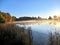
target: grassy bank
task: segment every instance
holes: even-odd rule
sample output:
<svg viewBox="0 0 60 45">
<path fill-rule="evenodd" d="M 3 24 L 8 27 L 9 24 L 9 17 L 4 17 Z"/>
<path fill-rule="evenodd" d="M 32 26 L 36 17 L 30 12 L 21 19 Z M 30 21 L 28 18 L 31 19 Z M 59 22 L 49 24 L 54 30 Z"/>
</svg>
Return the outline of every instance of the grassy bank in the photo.
<svg viewBox="0 0 60 45">
<path fill-rule="evenodd" d="M 32 35 L 30 31 L 32 30 L 28 29 L 28 30 L 23 27 L 19 27 L 14 24 L 0 24 L 0 45 L 33 45 L 32 38 L 31 39 Z M 30 33 L 29 34 L 29 32 L 30 32 Z"/>
</svg>

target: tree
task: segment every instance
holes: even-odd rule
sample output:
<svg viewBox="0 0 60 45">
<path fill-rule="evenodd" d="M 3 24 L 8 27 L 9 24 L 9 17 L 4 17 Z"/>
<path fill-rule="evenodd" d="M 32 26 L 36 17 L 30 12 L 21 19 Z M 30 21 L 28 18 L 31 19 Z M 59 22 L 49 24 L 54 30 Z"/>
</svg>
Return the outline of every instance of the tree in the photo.
<svg viewBox="0 0 60 45">
<path fill-rule="evenodd" d="M 52 18 L 50 15 L 48 19 L 51 20 Z"/>
<path fill-rule="evenodd" d="M 38 19 L 40 19 L 42 18 L 38 16 Z"/>
<path fill-rule="evenodd" d="M 11 18 L 10 14 L 9 13 L 5 13 L 5 18 L 6 16 L 5 20 L 6 18 L 6 22 L 10 22 Z"/>
<path fill-rule="evenodd" d="M 56 14 L 55 16 L 53 16 L 56 21 L 57 17 Z"/>
<path fill-rule="evenodd" d="M 0 11 L 0 23 L 5 23 L 5 20 Z"/>
<path fill-rule="evenodd" d="M 12 21 L 15 21 L 16 19 L 16 17 L 14 16 L 12 16 Z"/>
</svg>

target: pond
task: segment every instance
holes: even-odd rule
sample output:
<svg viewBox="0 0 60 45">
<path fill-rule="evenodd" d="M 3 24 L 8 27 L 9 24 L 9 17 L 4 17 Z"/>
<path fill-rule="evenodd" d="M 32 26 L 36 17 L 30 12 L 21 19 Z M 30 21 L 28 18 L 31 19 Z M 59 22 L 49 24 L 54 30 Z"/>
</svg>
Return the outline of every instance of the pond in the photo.
<svg viewBox="0 0 60 45">
<path fill-rule="evenodd" d="M 52 32 L 52 33 L 56 32 L 60 32 L 60 22 L 40 22 L 42 23 L 39 22 L 37 23 L 33 23 L 27 24 L 29 23 L 22 24 L 18 24 L 16 25 L 21 26 L 26 28 L 30 27 L 32 31 L 33 40 L 33 44 L 36 45 L 49 45 L 49 33 Z"/>
</svg>

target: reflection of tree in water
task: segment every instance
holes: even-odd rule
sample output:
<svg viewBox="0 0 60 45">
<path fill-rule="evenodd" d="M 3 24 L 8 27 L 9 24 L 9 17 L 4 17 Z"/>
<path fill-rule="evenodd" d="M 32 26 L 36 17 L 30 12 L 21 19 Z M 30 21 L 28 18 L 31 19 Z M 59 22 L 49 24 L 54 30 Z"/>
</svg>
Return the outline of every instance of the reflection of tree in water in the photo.
<svg viewBox="0 0 60 45">
<path fill-rule="evenodd" d="M 60 22 L 48 22 L 50 26 L 51 24 L 55 29 L 60 28 Z"/>
</svg>

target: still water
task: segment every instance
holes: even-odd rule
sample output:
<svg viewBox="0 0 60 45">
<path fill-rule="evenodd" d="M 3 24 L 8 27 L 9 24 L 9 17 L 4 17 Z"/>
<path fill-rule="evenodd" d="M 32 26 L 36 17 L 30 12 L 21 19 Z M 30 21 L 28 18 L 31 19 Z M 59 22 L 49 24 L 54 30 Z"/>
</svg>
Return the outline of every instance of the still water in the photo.
<svg viewBox="0 0 60 45">
<path fill-rule="evenodd" d="M 26 24 L 28 23 L 24 24 L 17 24 L 18 26 L 27 28 L 30 27 L 32 31 L 33 41 L 34 45 L 49 45 L 49 34 L 50 32 L 54 33 L 56 30 L 56 32 L 60 32 L 60 22 L 43 22 L 39 23 L 40 22 L 36 23 L 32 23 Z"/>
</svg>

